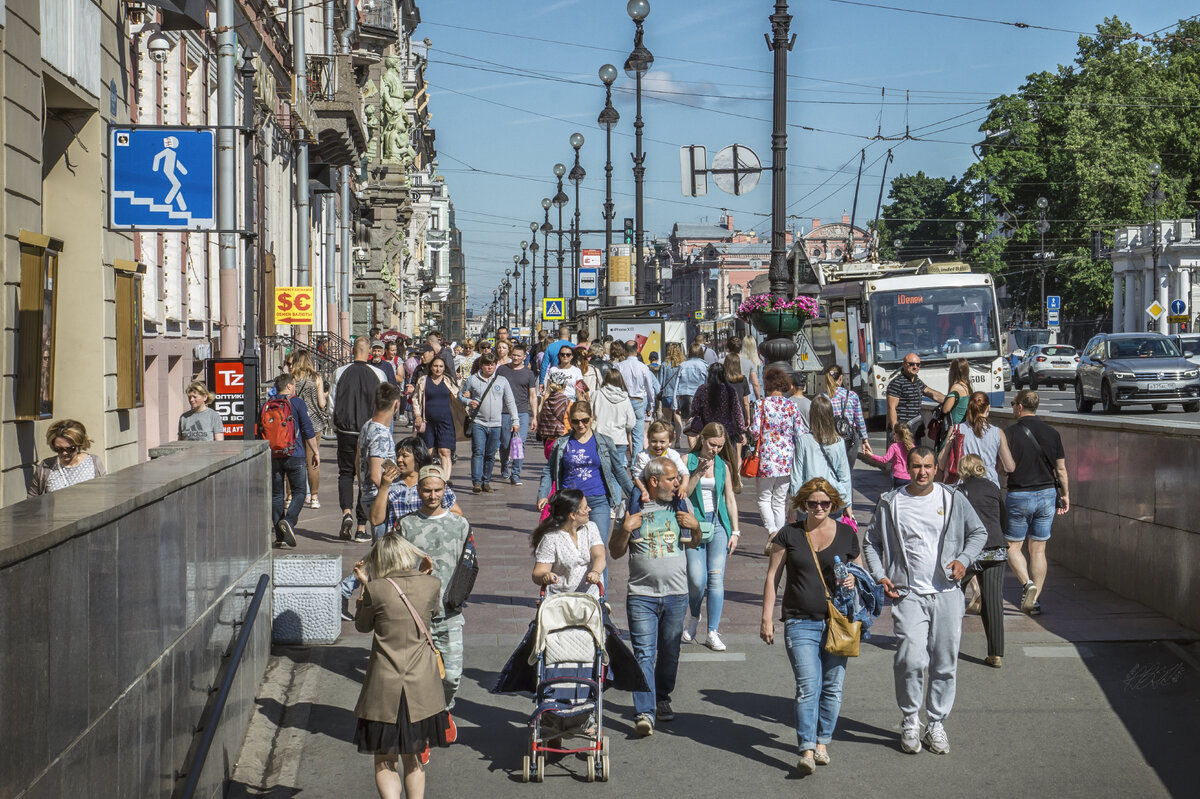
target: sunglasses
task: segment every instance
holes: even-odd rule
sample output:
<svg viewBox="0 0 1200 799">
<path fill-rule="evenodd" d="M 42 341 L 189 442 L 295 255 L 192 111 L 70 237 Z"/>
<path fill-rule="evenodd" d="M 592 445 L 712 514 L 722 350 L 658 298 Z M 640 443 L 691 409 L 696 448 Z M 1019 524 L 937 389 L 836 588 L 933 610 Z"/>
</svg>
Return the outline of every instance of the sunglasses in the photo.
<svg viewBox="0 0 1200 799">
<path fill-rule="evenodd" d="M 827 500 L 823 501 L 811 500 L 807 500 L 805 504 L 811 510 L 818 510 L 816 509 L 828 510 L 831 506 L 831 501 Z"/>
<path fill-rule="evenodd" d="M 921 366 L 921 362 L 911 362 L 905 361 L 904 364 L 906 366 L 914 367 L 919 369 Z"/>
<path fill-rule="evenodd" d="M 586 424 L 591 421 L 591 417 L 577 417 L 570 420 L 572 424 Z"/>
<path fill-rule="evenodd" d="M 73 454 L 78 451 L 78 446 L 71 446 L 69 447 L 54 447 L 53 450 L 60 455 Z"/>
</svg>

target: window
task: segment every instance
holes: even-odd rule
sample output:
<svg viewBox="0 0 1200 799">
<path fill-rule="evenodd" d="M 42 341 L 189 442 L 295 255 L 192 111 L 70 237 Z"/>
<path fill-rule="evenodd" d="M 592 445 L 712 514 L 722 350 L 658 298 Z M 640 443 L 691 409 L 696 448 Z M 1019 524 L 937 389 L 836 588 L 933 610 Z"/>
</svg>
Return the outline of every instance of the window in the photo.
<svg viewBox="0 0 1200 799">
<path fill-rule="evenodd" d="M 21 259 L 21 278 L 18 308 L 18 339 L 16 395 L 16 418 L 23 420 L 47 419 L 53 416 L 56 309 L 55 282 L 57 278 L 58 258 L 64 242 L 44 235 L 21 230 L 18 237 Z"/>
<path fill-rule="evenodd" d="M 143 405 L 144 373 L 141 320 L 142 316 L 142 276 L 146 270 L 146 266 L 134 261 L 118 260 L 114 262 L 115 272 L 117 387 L 117 409 L 137 408 Z"/>
<path fill-rule="evenodd" d="M 430 230 L 441 230 L 440 221 L 440 209 L 432 209 L 430 213 Z"/>
<path fill-rule="evenodd" d="M 878 361 L 883 363 L 898 362 L 910 351 L 930 359 L 952 358 L 960 355 L 970 358 L 1000 355 L 995 319 L 994 296 L 990 287 L 964 287 L 960 288 L 918 288 L 902 291 L 879 291 L 871 299 L 871 317 Z"/>
</svg>

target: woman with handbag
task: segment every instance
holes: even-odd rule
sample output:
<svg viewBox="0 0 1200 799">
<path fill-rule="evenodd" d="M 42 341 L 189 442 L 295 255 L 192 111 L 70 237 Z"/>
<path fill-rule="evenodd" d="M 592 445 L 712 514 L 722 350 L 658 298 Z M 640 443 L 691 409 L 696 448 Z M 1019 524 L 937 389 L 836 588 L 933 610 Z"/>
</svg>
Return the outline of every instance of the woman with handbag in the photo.
<svg viewBox="0 0 1200 799">
<path fill-rule="evenodd" d="M 441 608 L 441 583 L 437 578 L 419 571 L 427 557 L 414 545 L 395 534 L 387 534 L 377 542 L 363 563 L 356 565 L 354 574 L 367 585 L 359 598 L 354 624 L 359 632 L 374 632 L 372 647 L 355 713 L 359 720 L 353 739 L 360 753 L 373 753 L 376 785 L 381 799 L 400 799 L 402 794 L 411 799 L 423 797 L 425 784 L 424 766 L 431 746 L 446 747 L 456 739 L 456 731 L 446 708 L 441 675 L 441 657 L 428 630 Z M 397 768 L 402 760 L 403 774 Z"/>
<path fill-rule="evenodd" d="M 786 503 L 789 488 L 793 455 L 807 429 L 797 406 L 787 396 L 792 391 L 792 379 L 785 369 L 773 366 L 764 370 L 763 387 L 766 395 L 759 403 L 758 409 L 751 422 L 751 434 L 756 444 L 757 474 L 747 474 L 747 465 L 753 462 L 749 456 L 743 464 L 742 476 L 757 477 L 758 492 L 757 503 L 767 535 L 765 554 L 769 554 L 772 539 L 786 523 L 787 510 Z"/>
<path fill-rule="evenodd" d="M 777 589 L 786 564 L 782 606 L 785 642 L 796 682 L 795 724 L 800 753 L 797 769 L 803 774 L 813 774 L 816 766 L 830 764 L 828 749 L 839 716 L 847 656 L 829 651 L 831 637 L 838 642 L 850 623 L 833 607 L 831 596 L 839 587 L 854 588 L 852 574 L 838 587 L 834 573 L 835 555 L 845 564 L 860 558 L 860 543 L 852 528 L 833 519 L 830 512 L 844 502 L 835 487 L 823 478 L 814 478 L 800 487 L 792 504 L 806 515 L 802 521 L 784 527 L 773 539 L 764 587 L 760 636 L 769 646 L 774 643 L 774 611 Z"/>
<path fill-rule="evenodd" d="M 714 651 L 724 651 L 726 647 L 718 633 L 724 601 L 724 575 L 727 558 L 736 549 L 740 539 L 736 494 L 740 489 L 739 473 L 731 467 L 733 451 L 723 427 L 717 423 L 710 423 L 703 428 L 696 443 L 687 457 L 688 478 L 684 489 L 699 520 L 710 522 L 712 531 L 699 546 L 686 548 L 689 603 L 689 617 L 681 637 L 684 644 L 695 641 L 702 606 L 707 598 L 707 634 L 704 644 Z"/>
<path fill-rule="evenodd" d="M 415 429 L 431 453 L 436 453 L 444 474 L 451 475 L 452 455 L 456 446 L 455 418 L 453 413 L 454 397 L 458 391 L 445 357 L 437 353 L 428 364 L 429 373 L 418 378 L 414 395 L 414 421 Z"/>
<path fill-rule="evenodd" d="M 844 381 L 844 374 L 840 365 L 834 364 L 825 369 L 824 376 L 826 393 L 833 407 L 837 432 L 845 442 L 848 463 L 852 468 L 863 442 L 867 440 L 867 430 L 858 395 L 843 385 Z"/>
</svg>

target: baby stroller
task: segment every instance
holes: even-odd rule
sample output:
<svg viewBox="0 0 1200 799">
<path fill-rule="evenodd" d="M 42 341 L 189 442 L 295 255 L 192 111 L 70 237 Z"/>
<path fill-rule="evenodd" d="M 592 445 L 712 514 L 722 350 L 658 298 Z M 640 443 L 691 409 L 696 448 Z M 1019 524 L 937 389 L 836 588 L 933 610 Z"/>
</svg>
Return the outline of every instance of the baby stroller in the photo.
<svg viewBox="0 0 1200 799">
<path fill-rule="evenodd" d="M 528 662 L 537 664 L 537 680 L 534 695 L 535 709 L 529 720 L 530 736 L 529 751 L 523 758 L 522 781 L 544 781 L 546 754 L 587 754 L 587 781 L 609 781 L 609 737 L 603 733 L 603 697 L 606 665 L 604 609 L 600 600 L 588 593 L 547 593 L 543 588 L 538 610 L 534 643 Z M 564 744 L 564 739 L 582 739 L 576 748 Z"/>
</svg>

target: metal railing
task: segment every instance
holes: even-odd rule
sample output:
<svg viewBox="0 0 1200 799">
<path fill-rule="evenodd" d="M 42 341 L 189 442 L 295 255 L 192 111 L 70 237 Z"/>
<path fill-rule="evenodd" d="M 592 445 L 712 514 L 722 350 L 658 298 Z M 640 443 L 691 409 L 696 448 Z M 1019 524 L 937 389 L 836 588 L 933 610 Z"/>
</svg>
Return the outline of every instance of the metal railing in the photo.
<svg viewBox="0 0 1200 799">
<path fill-rule="evenodd" d="M 217 732 L 217 727 L 226 704 L 237 672 L 248 644 L 251 631 L 266 593 L 270 577 L 265 573 L 260 576 L 245 616 L 241 623 L 241 630 L 229 655 L 224 674 L 214 699 L 205 714 L 198 729 L 202 734 L 196 747 L 190 754 L 179 777 L 185 781 L 173 795 L 179 799 L 192 799 Z"/>
<path fill-rule="evenodd" d="M 307 68 L 307 97 L 312 102 L 328 102 L 335 101 L 338 87 L 336 56 L 322 55 L 309 55 L 306 60 Z"/>
<path fill-rule="evenodd" d="M 326 331 L 314 331 L 310 336 L 310 341 L 302 341 L 291 334 L 278 334 L 262 337 L 261 341 L 265 351 L 261 377 L 265 384 L 270 382 L 281 372 L 284 359 L 287 355 L 299 351 L 306 351 L 312 356 L 316 370 L 320 373 L 327 387 L 331 385 L 333 374 L 336 369 L 352 360 L 352 347 L 334 333 Z"/>
</svg>

